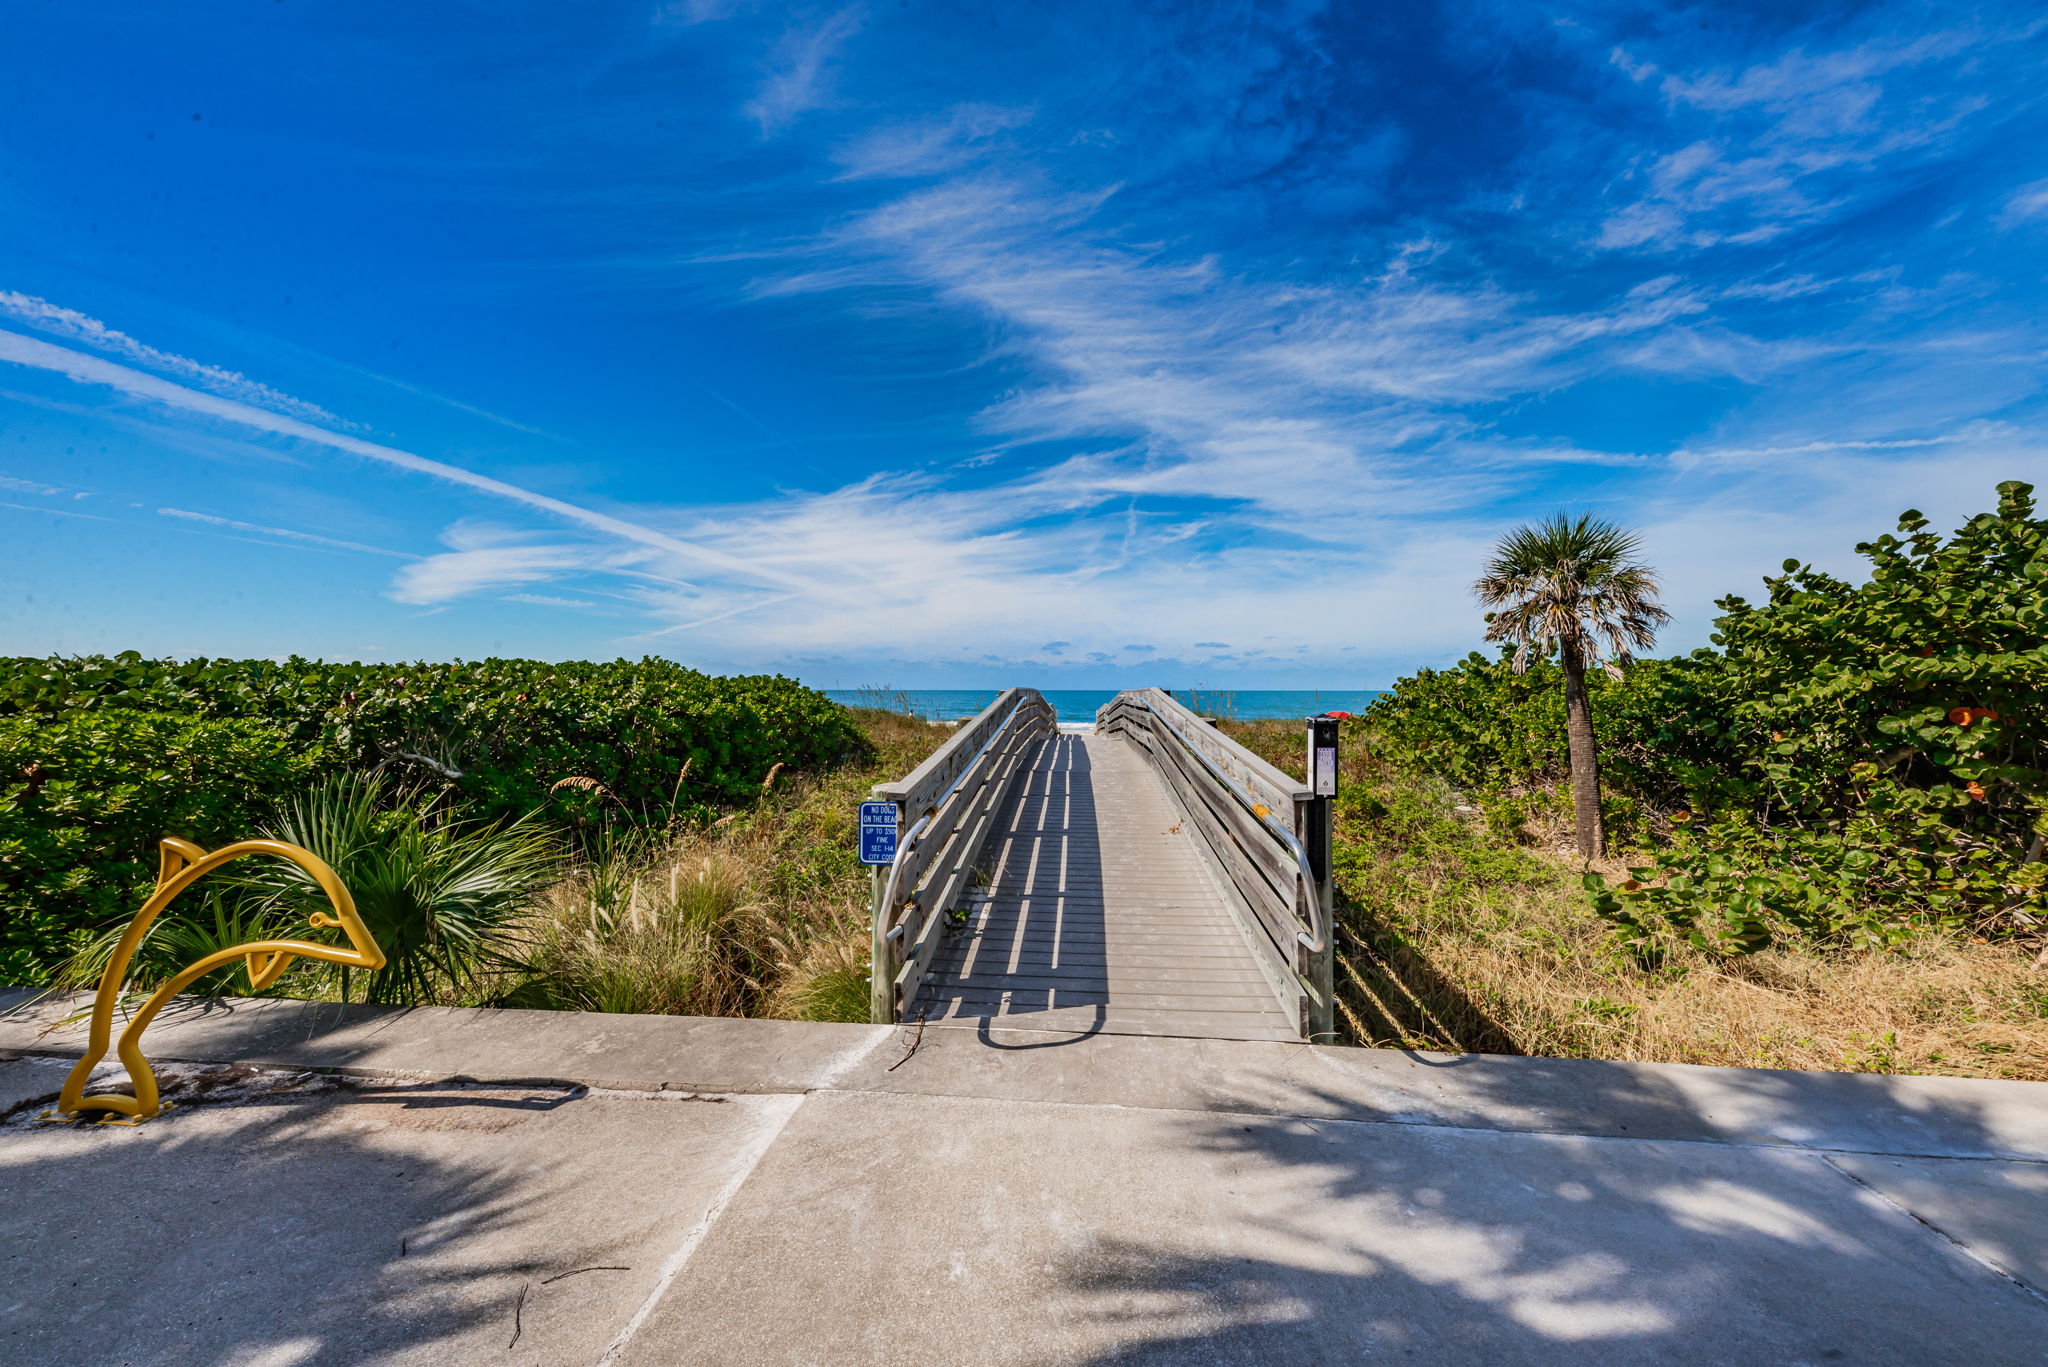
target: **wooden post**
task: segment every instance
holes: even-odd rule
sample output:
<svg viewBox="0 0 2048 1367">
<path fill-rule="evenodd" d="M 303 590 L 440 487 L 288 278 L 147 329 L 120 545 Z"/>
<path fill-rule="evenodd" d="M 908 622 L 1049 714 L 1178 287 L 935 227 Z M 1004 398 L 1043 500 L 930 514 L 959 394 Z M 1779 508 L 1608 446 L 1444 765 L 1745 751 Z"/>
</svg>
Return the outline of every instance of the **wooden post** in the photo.
<svg viewBox="0 0 2048 1367">
<path fill-rule="evenodd" d="M 894 983 L 899 967 L 900 941 L 892 942 L 886 938 L 892 922 L 894 909 L 883 904 L 893 868 L 890 864 L 869 865 L 871 918 L 872 923 L 870 977 L 871 1022 L 884 1024 L 895 1023 Z M 879 786 L 871 791 L 871 799 L 892 801 L 896 808 L 897 851 L 900 859 L 906 823 L 903 805 Z"/>
<path fill-rule="evenodd" d="M 885 939 L 886 908 L 881 904 L 888 880 L 889 867 L 885 865 L 869 865 L 872 931 L 870 973 L 871 1019 L 873 1023 L 893 1023 L 892 987 L 894 976 L 889 953 L 890 946 Z"/>
</svg>

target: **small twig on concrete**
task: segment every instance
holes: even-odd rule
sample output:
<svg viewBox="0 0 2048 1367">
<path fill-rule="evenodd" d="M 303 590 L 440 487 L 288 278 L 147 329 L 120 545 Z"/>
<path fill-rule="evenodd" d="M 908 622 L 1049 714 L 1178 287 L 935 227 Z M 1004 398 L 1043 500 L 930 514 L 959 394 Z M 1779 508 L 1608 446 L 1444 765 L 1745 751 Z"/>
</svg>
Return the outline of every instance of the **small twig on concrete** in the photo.
<svg viewBox="0 0 2048 1367">
<path fill-rule="evenodd" d="M 522 1286 L 515 1304 L 515 1327 L 513 1335 L 508 1345 L 508 1350 L 518 1342 L 523 1330 L 523 1305 L 532 1283 L 529 1281 Z"/>
<path fill-rule="evenodd" d="M 925 1013 L 921 1011 L 916 1021 L 915 1029 L 911 1043 L 903 1056 L 886 1070 L 892 1072 L 912 1057 L 921 1043 L 922 1032 L 925 1022 Z"/>
<path fill-rule="evenodd" d="M 400 1247 L 400 1257 L 403 1258 L 407 1256 L 408 1246 L 408 1236 L 401 1236 Z"/>
<path fill-rule="evenodd" d="M 595 1266 L 579 1268 L 544 1279 L 540 1284 L 544 1286 L 571 1276 L 589 1272 L 602 1272 L 631 1270 L 629 1266 L 613 1265 Z"/>
</svg>

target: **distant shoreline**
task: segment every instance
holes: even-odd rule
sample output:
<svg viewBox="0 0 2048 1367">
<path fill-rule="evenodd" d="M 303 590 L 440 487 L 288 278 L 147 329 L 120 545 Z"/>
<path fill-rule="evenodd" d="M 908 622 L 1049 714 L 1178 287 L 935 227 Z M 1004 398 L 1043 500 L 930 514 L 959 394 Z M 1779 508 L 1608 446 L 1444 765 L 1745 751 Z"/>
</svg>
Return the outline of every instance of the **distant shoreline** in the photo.
<svg viewBox="0 0 2048 1367">
<path fill-rule="evenodd" d="M 1204 714 L 1246 720 L 1304 717 L 1326 711 L 1362 711 L 1385 690 L 1337 689 L 1280 690 L 1276 689 L 1182 689 L 1173 689 L 1175 696 Z M 863 689 L 820 689 L 832 700 L 851 706 L 874 706 L 910 712 L 939 721 L 957 721 L 977 714 L 999 695 L 997 689 Z M 1116 696 L 1116 689 L 1042 689 L 1062 723 L 1092 723 L 1096 711 Z"/>
</svg>

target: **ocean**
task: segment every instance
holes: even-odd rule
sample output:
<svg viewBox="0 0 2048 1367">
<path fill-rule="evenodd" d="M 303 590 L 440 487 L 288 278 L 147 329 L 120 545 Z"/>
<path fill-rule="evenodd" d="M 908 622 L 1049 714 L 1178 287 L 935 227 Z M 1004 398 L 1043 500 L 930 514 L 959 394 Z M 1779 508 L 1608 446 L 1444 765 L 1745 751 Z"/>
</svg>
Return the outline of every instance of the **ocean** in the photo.
<svg viewBox="0 0 2048 1367">
<path fill-rule="evenodd" d="M 1243 720 L 1280 718 L 1299 719 L 1329 711 L 1361 712 L 1381 693 L 1377 690 L 1201 690 L 1173 690 L 1175 697 L 1201 714 Z M 934 690 L 826 689 L 824 694 L 844 704 L 905 710 L 934 720 L 953 721 L 973 717 L 995 700 L 1000 690 Z M 1097 710 L 1116 696 L 1117 690 L 1042 689 L 1061 722 L 1093 722 Z"/>
</svg>

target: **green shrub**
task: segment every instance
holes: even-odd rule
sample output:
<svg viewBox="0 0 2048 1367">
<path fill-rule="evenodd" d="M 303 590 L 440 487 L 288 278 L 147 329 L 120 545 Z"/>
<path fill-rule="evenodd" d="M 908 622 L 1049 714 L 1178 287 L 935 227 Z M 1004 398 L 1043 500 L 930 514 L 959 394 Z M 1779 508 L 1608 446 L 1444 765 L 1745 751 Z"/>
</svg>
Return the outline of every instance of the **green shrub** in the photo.
<svg viewBox="0 0 2048 1367">
<path fill-rule="evenodd" d="M 0 716 L 0 981 L 37 985 L 90 939 L 94 931 L 132 916 L 155 883 L 158 843 L 166 834 L 209 847 L 255 834 L 254 823 L 268 797 L 301 786 L 318 761 L 318 751 L 295 746 L 274 728 L 248 719 L 218 719 L 107 708 L 55 717 Z"/>
<path fill-rule="evenodd" d="M 1870 578 L 1857 586 L 1788 559 L 1762 606 L 1725 598 L 1711 650 L 1698 652 L 1661 672 L 1651 710 L 1663 717 L 1653 741 L 1689 804 L 1670 844 L 1618 887 L 1588 878 L 1596 906 L 1639 943 L 1673 932 L 1719 952 L 1749 951 L 1786 936 L 1832 938 L 1873 946 L 1896 942 L 1931 927 L 1971 926 L 1994 934 L 2039 924 L 2048 872 L 2041 859 L 2048 826 L 2048 524 L 2036 516 L 2029 485 L 1999 485 L 2000 505 L 1943 540 L 1916 511 L 1903 515 L 1898 532 L 1857 548 L 1871 563 Z"/>
<path fill-rule="evenodd" d="M 316 778 L 374 770 L 408 786 L 429 788 L 484 823 L 515 821 L 539 810 L 572 832 L 665 826 L 754 798 L 775 766 L 813 770 L 866 753 L 866 743 L 844 708 L 779 675 L 715 678 L 664 660 L 556 664 L 519 660 L 397 665 L 327 664 L 313 661 L 151 660 L 127 655 L 0 659 L 0 981 L 38 983 L 110 925 L 132 913 L 152 883 L 158 839 L 172 833 L 209 847 L 247 834 Z"/>
<path fill-rule="evenodd" d="M 320 752 L 328 770 L 379 768 L 408 779 L 446 782 L 487 817 L 515 817 L 545 804 L 572 823 L 617 818 L 637 823 L 666 818 L 676 806 L 697 809 L 748 799 L 775 764 L 809 770 L 854 756 L 865 744 L 842 707 L 783 676 L 713 677 L 664 660 L 552 663 L 522 660 L 390 665 L 330 664 L 305 660 L 147 660 L 131 652 L 120 656 L 0 660 L 0 715 L 55 717 L 107 709 L 163 711 L 263 721 L 304 750 Z M 564 778 L 588 779 L 590 784 L 555 787 Z"/>
<path fill-rule="evenodd" d="M 1368 708 L 1366 717 L 1378 742 L 1428 768 L 1486 810 L 1490 823 L 1501 832 L 1515 831 L 1525 819 L 1548 813 L 1569 815 L 1568 750 L 1562 671 L 1554 660 L 1535 660 L 1519 675 L 1512 667 L 1512 647 L 1503 647 L 1495 659 L 1475 652 L 1448 670 L 1425 670 L 1401 679 Z M 1643 837 L 1645 807 L 1680 793 L 1655 744 L 1668 705 L 1661 676 L 1668 664 L 1647 659 L 1634 664 L 1619 681 L 1595 671 L 1586 678 L 1605 789 L 1603 806 L 1610 831 L 1623 842 Z"/>
</svg>

